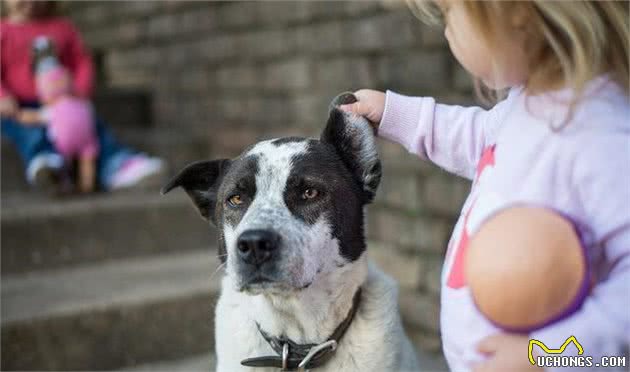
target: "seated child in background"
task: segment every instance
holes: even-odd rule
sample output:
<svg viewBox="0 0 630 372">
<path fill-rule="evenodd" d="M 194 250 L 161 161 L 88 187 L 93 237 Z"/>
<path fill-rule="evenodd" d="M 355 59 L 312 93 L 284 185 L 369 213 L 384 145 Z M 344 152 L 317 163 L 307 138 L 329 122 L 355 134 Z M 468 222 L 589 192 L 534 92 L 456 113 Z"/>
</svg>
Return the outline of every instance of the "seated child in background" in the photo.
<svg viewBox="0 0 630 372">
<path fill-rule="evenodd" d="M 78 32 L 71 22 L 57 15 L 55 1 L 5 0 L 3 6 L 4 13 L 0 26 L 0 116 L 3 136 L 8 138 L 15 146 L 24 162 L 27 181 L 39 189 L 57 192 L 63 177 L 64 159 L 50 143 L 47 127 L 28 125 L 20 121 L 18 117 L 21 110 L 40 107 L 33 67 L 32 45 L 35 39 L 44 36 L 53 41 L 60 64 L 69 70 L 72 80 L 72 95 L 89 100 L 93 92 L 94 78 L 92 59 L 85 47 Z M 104 122 L 95 115 L 94 119 L 98 146 L 98 158 L 96 162 L 96 185 L 100 190 L 111 191 L 126 188 L 154 186 L 160 185 L 167 168 L 163 159 L 148 156 L 118 142 Z"/>
<path fill-rule="evenodd" d="M 507 98 L 491 109 L 438 104 L 432 97 L 408 97 L 388 91 L 361 90 L 355 93 L 359 101 L 341 108 L 364 116 L 373 123 L 380 136 L 402 144 L 409 151 L 449 171 L 474 181 L 451 239 L 443 268 L 441 297 L 441 330 L 444 352 L 452 371 L 518 371 L 536 369 L 527 358 L 529 339 L 535 338 L 555 350 L 573 335 L 596 364 L 602 356 L 621 356 L 628 352 L 630 341 L 630 147 L 629 56 L 630 20 L 627 3 L 590 1 L 484 2 L 444 0 L 433 3 L 418 1 L 416 9 L 445 19 L 445 34 L 454 56 L 469 72 L 492 89 L 510 88 Z M 570 356 L 578 350 L 568 347 L 561 355 Z"/>
<path fill-rule="evenodd" d="M 60 64 L 55 54 L 52 43 L 47 37 L 39 37 L 34 42 L 33 49 L 37 91 L 43 107 L 39 109 L 22 109 L 17 119 L 27 125 L 47 125 L 48 131 L 48 136 L 58 153 L 64 157 L 66 166 L 70 166 L 74 159 L 78 160 L 77 178 L 79 191 L 86 193 L 94 190 L 95 176 L 95 163 L 98 153 L 98 143 L 95 130 L 94 115 L 90 101 L 71 95 L 71 85 L 72 79 L 67 69 Z"/>
</svg>

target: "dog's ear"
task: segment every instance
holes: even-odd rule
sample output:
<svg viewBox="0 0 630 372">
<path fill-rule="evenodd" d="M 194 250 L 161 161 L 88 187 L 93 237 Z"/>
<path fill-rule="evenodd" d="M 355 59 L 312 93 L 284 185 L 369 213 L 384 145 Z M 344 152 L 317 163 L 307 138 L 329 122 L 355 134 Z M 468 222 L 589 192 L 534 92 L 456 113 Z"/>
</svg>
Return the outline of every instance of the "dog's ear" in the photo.
<svg viewBox="0 0 630 372">
<path fill-rule="evenodd" d="M 361 184 L 363 188 L 366 202 L 372 202 L 381 179 L 381 164 L 378 156 L 374 131 L 366 119 L 360 116 L 338 109 L 339 105 L 354 103 L 358 99 L 351 93 L 342 93 L 332 100 L 329 110 L 329 118 L 320 140 L 333 145 L 343 162 Z"/>
<path fill-rule="evenodd" d="M 194 204 L 198 209 L 202 217 L 216 225 L 215 213 L 215 208 L 217 200 L 217 193 L 222 177 L 228 169 L 230 162 L 228 159 L 221 159 L 210 161 L 199 161 L 188 165 L 169 181 L 161 190 L 162 196 L 174 188 L 181 186 L 191 198 Z"/>
</svg>

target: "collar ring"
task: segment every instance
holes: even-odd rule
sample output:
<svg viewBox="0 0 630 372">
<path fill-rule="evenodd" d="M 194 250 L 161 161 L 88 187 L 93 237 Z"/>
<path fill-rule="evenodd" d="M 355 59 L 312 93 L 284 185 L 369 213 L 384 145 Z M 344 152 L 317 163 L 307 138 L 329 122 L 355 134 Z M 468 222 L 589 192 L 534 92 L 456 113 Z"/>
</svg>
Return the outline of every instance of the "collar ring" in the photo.
<svg viewBox="0 0 630 372">
<path fill-rule="evenodd" d="M 289 349 L 289 345 L 288 343 L 284 343 L 283 347 L 282 356 L 282 370 L 284 371 L 288 371 L 288 365 Z"/>
</svg>

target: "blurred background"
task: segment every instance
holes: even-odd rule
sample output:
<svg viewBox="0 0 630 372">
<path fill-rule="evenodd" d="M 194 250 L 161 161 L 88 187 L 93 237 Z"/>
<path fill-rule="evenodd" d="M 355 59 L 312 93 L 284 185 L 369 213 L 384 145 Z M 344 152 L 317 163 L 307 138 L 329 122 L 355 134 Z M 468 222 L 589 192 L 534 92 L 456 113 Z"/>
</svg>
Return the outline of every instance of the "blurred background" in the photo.
<svg viewBox="0 0 630 372">
<path fill-rule="evenodd" d="M 246 146 L 261 139 L 287 135 L 317 136 L 325 123 L 328 103 L 338 93 L 366 87 L 415 95 L 431 95 L 446 103 L 472 104 L 472 83 L 450 54 L 441 29 L 427 27 L 415 19 L 404 3 L 388 1 L 278 2 L 133 1 L 117 2 L 93 1 L 89 2 L 61 2 L 61 12 L 75 23 L 94 59 L 97 72 L 95 106 L 121 140 L 167 160 L 171 174 L 193 160 L 235 156 Z M 217 272 L 216 233 L 200 220 L 184 193 L 179 191 L 161 198 L 157 189 L 58 199 L 34 195 L 25 185 L 20 161 L 10 143 L 2 139 L 2 369 L 158 369 L 206 368 L 213 349 L 213 309 L 222 272 Z M 439 326 L 439 277 L 446 243 L 470 183 L 454 177 L 406 153 L 400 146 L 380 141 L 384 175 L 376 201 L 368 211 L 369 256 L 399 281 L 401 308 L 407 332 L 430 366 L 441 366 Z"/>
</svg>

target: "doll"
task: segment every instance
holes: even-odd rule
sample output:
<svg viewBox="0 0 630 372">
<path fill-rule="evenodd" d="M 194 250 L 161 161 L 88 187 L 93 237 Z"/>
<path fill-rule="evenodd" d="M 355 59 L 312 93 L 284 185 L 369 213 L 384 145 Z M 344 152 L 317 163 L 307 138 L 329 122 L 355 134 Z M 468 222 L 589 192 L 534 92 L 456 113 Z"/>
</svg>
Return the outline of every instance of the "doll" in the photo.
<svg viewBox="0 0 630 372">
<path fill-rule="evenodd" d="M 48 135 L 54 147 L 64 158 L 67 164 L 72 164 L 72 160 L 77 159 L 77 184 L 79 191 L 84 193 L 93 191 L 95 183 L 95 162 L 99 150 L 96 135 L 93 111 L 90 102 L 72 95 L 72 78 L 66 68 L 60 64 L 54 53 L 54 49 L 49 39 L 42 37 L 35 39 L 33 47 L 33 67 L 35 71 L 36 85 L 42 108 L 38 109 L 24 110 L 19 114 L 19 120 L 28 125 L 40 125 L 44 123 L 48 128 Z"/>
</svg>

